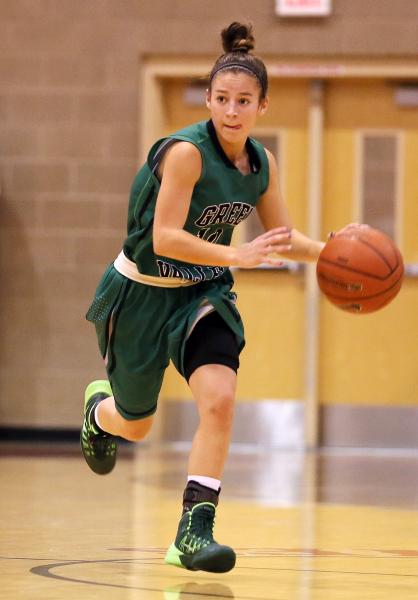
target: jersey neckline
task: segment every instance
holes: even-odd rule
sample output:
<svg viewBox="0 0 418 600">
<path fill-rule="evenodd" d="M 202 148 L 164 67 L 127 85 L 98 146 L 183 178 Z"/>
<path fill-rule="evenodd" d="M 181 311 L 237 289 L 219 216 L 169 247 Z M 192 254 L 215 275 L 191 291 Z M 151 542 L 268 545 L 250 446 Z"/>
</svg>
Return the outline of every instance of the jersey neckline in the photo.
<svg viewBox="0 0 418 600">
<path fill-rule="evenodd" d="M 211 119 L 207 121 L 206 125 L 208 133 L 218 153 L 227 167 L 235 170 L 245 177 L 246 175 L 240 172 L 233 162 L 229 159 L 222 147 L 217 136 L 215 127 Z M 259 172 L 261 168 L 261 163 L 260 158 L 256 149 L 250 138 L 247 138 L 245 145 L 248 154 L 250 169 L 250 174 L 255 174 Z"/>
</svg>

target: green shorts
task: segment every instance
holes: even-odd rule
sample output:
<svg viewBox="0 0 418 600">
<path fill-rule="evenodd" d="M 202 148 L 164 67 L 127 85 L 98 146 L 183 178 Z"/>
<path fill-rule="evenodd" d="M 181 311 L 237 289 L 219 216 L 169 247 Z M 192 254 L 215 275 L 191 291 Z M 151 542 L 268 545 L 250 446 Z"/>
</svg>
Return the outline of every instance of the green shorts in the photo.
<svg viewBox="0 0 418 600">
<path fill-rule="evenodd" d="M 165 370 L 171 359 L 178 372 L 183 375 L 183 362 L 185 343 L 200 306 L 209 301 L 236 335 L 240 349 L 244 346 L 244 334 L 242 321 L 235 304 L 236 295 L 231 290 L 234 281 L 229 270 L 216 280 L 183 287 L 171 288 L 156 287 L 132 281 L 117 271 L 112 264 L 108 267 L 99 284 L 93 301 L 85 317 L 95 325 L 100 352 L 105 361 L 108 376 L 114 396 L 117 409 L 124 418 L 131 420 L 145 418 L 155 412 Z"/>
</svg>

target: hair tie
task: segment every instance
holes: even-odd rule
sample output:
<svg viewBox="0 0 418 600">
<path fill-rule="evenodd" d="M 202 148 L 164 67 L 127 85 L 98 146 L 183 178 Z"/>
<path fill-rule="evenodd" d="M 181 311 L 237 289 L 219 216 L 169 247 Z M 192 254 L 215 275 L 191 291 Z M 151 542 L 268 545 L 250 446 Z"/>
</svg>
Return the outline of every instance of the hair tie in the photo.
<svg viewBox="0 0 418 600">
<path fill-rule="evenodd" d="M 238 52 L 245 53 L 245 54 L 249 53 L 250 48 L 249 47 L 247 44 L 246 44 L 234 46 L 231 48 L 231 52 Z"/>
</svg>

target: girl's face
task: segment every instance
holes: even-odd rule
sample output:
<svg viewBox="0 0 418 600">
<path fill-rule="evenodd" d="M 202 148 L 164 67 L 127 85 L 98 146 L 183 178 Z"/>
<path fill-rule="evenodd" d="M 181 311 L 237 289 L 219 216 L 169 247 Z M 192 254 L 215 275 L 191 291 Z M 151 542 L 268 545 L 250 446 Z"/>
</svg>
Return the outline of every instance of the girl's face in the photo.
<svg viewBox="0 0 418 600">
<path fill-rule="evenodd" d="M 250 131 L 255 125 L 258 117 L 266 112 L 268 104 L 268 98 L 260 99 L 260 87 L 255 78 L 242 72 L 225 71 L 227 72 L 217 74 L 212 82 L 211 89 L 207 91 L 206 105 L 210 111 L 212 120 L 218 135 L 226 142 L 230 144 L 238 144 L 245 143 Z"/>
</svg>

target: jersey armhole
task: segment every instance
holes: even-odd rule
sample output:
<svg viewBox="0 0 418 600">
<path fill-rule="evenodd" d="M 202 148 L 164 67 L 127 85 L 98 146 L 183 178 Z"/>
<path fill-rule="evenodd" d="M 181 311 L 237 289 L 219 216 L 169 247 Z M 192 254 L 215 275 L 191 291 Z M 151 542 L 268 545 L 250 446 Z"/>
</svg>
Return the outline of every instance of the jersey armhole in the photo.
<svg viewBox="0 0 418 600">
<path fill-rule="evenodd" d="M 263 145 L 260 155 L 262 152 L 261 163 L 261 170 L 265 169 L 265 177 L 260 178 L 260 196 L 264 195 L 269 187 L 270 175 L 270 166 L 268 156 Z"/>
<path fill-rule="evenodd" d="M 173 137 L 165 138 L 162 142 L 158 147 L 154 154 L 150 158 L 149 165 L 152 173 L 159 182 L 161 183 L 157 173 L 159 165 L 160 165 L 167 151 L 175 144 L 182 141 L 190 143 L 198 149 L 201 157 L 202 165 L 201 173 L 195 185 L 199 184 L 203 177 L 204 176 L 205 168 L 204 156 L 199 146 L 191 140 L 184 137 Z"/>
</svg>

